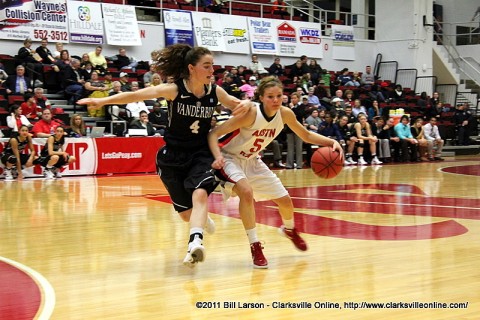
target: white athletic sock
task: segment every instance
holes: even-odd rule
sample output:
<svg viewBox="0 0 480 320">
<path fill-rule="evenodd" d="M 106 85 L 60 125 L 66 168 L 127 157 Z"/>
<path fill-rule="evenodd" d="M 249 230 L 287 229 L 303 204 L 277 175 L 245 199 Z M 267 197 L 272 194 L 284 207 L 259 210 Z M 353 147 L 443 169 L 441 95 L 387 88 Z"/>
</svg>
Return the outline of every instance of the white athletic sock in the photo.
<svg viewBox="0 0 480 320">
<path fill-rule="evenodd" d="M 203 231 L 204 229 L 200 227 L 194 227 L 190 229 L 190 235 L 192 235 L 196 233 L 202 234 L 203 236 Z"/>
<path fill-rule="evenodd" d="M 254 243 L 259 241 L 257 237 L 256 228 L 251 228 L 253 229 L 246 230 L 246 231 L 249 241 L 250 244 Z"/>
<path fill-rule="evenodd" d="M 282 219 L 283 221 L 283 225 L 284 223 L 285 228 L 289 229 L 293 229 L 294 227 L 294 220 L 292 219 L 288 220 L 284 220 Z"/>
</svg>

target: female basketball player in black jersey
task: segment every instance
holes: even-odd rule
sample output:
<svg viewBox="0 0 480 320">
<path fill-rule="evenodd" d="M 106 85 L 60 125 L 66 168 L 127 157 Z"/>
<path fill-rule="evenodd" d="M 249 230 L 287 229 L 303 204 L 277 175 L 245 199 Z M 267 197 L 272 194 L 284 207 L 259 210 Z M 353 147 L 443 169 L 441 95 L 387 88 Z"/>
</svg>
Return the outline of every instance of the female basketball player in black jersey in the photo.
<svg viewBox="0 0 480 320">
<path fill-rule="evenodd" d="M 46 143 L 40 154 L 40 158 L 35 161 L 35 164 L 41 164 L 45 169 L 45 177 L 48 179 L 61 178 L 60 170 L 62 166 L 69 164 L 75 161 L 75 157 L 71 156 L 66 152 L 64 151 L 63 147 L 65 143 L 65 132 L 63 127 L 58 127 L 55 129 L 55 133 L 48 138 Z"/>
<path fill-rule="evenodd" d="M 201 47 L 191 47 L 185 44 L 175 44 L 162 50 L 157 61 L 157 71 L 165 77 L 173 77 L 176 81 L 142 89 L 135 92 L 127 92 L 104 98 L 90 98 L 79 100 L 79 104 L 93 105 L 98 107 L 107 104 L 121 104 L 160 97 L 164 97 L 169 101 L 168 114 L 168 125 L 164 137 L 166 145 L 157 153 L 157 166 L 159 174 L 172 200 L 174 207 L 184 221 L 190 221 L 190 236 L 187 255 L 184 260 L 184 264 L 191 267 L 204 260 L 205 253 L 202 243 L 204 229 L 213 231 L 213 221 L 208 217 L 207 198 L 217 185 L 211 167 L 213 159 L 208 146 L 207 138 L 213 113 L 218 102 L 232 109 L 235 116 L 243 115 L 254 105 L 249 101 L 242 101 L 226 93 L 222 88 L 210 83 L 213 76 L 213 55 L 208 49 Z"/>
<path fill-rule="evenodd" d="M 18 173 L 18 180 L 23 179 L 22 166 L 26 168 L 34 166 L 32 165 L 36 157 L 36 154 L 28 127 L 25 125 L 21 125 L 19 129 L 19 133 L 16 137 L 11 137 L 0 158 L 5 167 L 5 180 L 10 181 L 14 179 L 15 173 Z M 30 154 L 25 154 L 24 151 L 26 149 L 30 150 Z"/>
</svg>

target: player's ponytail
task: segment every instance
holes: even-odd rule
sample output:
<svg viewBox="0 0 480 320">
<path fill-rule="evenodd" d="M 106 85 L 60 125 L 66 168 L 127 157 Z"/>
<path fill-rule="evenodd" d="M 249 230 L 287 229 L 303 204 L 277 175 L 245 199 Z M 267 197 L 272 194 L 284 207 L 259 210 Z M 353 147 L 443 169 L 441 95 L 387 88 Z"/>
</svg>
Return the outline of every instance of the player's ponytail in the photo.
<svg viewBox="0 0 480 320">
<path fill-rule="evenodd" d="M 202 47 L 192 47 L 187 44 L 176 44 L 164 48 L 159 54 L 157 60 L 157 71 L 164 77 L 172 77 L 176 80 L 180 78 L 188 79 L 190 75 L 189 73 L 188 64 L 196 65 L 203 56 L 211 53 L 209 49 Z"/>
</svg>

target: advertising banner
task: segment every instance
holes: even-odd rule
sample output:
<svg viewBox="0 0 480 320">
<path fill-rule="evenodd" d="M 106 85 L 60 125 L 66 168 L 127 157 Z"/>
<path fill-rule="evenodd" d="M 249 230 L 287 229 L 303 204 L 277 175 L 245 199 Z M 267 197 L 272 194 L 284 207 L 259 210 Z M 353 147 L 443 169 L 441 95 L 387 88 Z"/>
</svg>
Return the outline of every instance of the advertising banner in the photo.
<svg viewBox="0 0 480 320">
<path fill-rule="evenodd" d="M 212 51 L 225 51 L 225 44 L 222 25 L 220 19 L 218 19 L 218 14 L 207 13 L 203 12 L 192 12 L 192 16 L 194 28 L 194 33 L 197 45 L 200 46 L 205 47 Z"/>
<path fill-rule="evenodd" d="M 267 54 L 276 55 L 277 53 L 276 21 L 272 19 L 248 18 L 248 27 L 250 39 L 251 53 L 262 54 Z"/>
<path fill-rule="evenodd" d="M 250 39 L 248 31 L 247 20 L 245 17 L 229 15 L 220 15 L 221 22 L 223 31 L 222 31 L 225 43 L 225 52 L 237 53 L 244 54 L 250 54 Z"/>
<path fill-rule="evenodd" d="M 355 60 L 355 51 L 354 30 L 352 26 L 336 25 L 332 25 L 332 30 L 333 44 L 332 55 L 333 59 L 342 60 Z"/>
<path fill-rule="evenodd" d="M 71 42 L 79 43 L 102 44 L 104 43 L 104 34 L 101 4 L 97 3 L 80 1 L 67 1 L 70 38 Z"/>
<path fill-rule="evenodd" d="M 166 46 L 179 43 L 184 43 L 194 47 L 193 29 L 193 25 L 191 13 L 190 11 L 172 10 L 164 10 L 163 13 L 165 28 L 165 44 Z"/>
<path fill-rule="evenodd" d="M 136 17 L 135 6 L 110 4 L 102 3 L 102 8 L 104 24 L 106 35 L 107 44 L 111 45 L 132 46 L 141 46 L 141 41 L 140 34 Z"/>
</svg>

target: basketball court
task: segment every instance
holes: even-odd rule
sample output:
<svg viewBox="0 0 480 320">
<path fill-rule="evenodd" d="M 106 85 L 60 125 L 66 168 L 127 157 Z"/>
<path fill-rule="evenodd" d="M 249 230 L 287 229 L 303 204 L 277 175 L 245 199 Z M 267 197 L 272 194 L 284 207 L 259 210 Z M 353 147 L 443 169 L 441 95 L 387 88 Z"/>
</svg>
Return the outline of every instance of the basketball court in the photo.
<svg viewBox="0 0 480 320">
<path fill-rule="evenodd" d="M 356 167 L 346 167 L 335 179 L 325 180 L 318 178 L 309 169 L 276 171 L 292 196 L 296 210 L 296 225 L 309 245 L 308 252 L 297 252 L 291 243 L 276 232 L 281 221 L 273 202 L 256 203 L 258 236 L 264 243 L 264 252 L 269 262 L 269 269 L 253 269 L 248 242 L 238 215 L 238 203 L 235 198 L 224 204 L 220 192 L 211 195 L 209 208 L 217 229 L 215 235 L 205 235 L 206 259 L 192 270 L 181 265 L 186 252 L 189 227 L 173 211 L 164 187 L 156 175 L 134 175 L 90 177 L 65 177 L 59 180 L 27 179 L 21 182 L 0 182 L 0 319 L 178 319 L 478 319 L 480 312 L 480 158 L 476 156 L 456 156 L 442 162 Z"/>
</svg>

